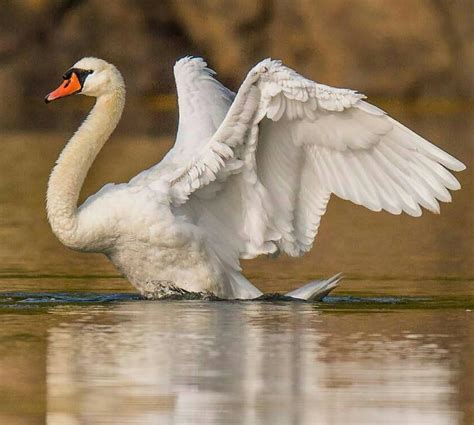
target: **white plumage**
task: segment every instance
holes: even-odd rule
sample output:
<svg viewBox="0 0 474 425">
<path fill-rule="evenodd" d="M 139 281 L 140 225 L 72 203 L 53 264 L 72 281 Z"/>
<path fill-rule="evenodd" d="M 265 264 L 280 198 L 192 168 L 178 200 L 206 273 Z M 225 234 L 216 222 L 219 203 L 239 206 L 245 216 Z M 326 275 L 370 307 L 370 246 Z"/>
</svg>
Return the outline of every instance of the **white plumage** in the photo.
<svg viewBox="0 0 474 425">
<path fill-rule="evenodd" d="M 332 88 L 304 78 L 278 61 L 267 59 L 251 69 L 236 95 L 220 84 L 202 59 L 187 57 L 177 62 L 175 70 L 180 116 L 176 144 L 159 164 L 141 173 L 125 185 L 109 185 L 88 200 L 75 214 L 74 222 L 55 227 L 55 212 L 62 207 L 48 208 L 53 229 L 63 242 L 75 249 L 103 251 L 143 294 L 155 296 L 171 285 L 191 291 L 207 291 L 226 298 L 251 298 L 262 294 L 241 275 L 239 259 L 282 251 L 294 257 L 310 251 L 331 193 L 375 211 L 385 210 L 394 214 L 422 215 L 420 206 L 439 213 L 438 201 L 449 202 L 451 197 L 447 189 L 456 190 L 461 186 L 448 170 L 460 171 L 465 168 L 463 164 L 365 101 L 365 96 L 352 90 Z M 89 145 L 89 149 L 74 149 L 74 154 L 89 158 L 81 162 L 90 165 L 105 141 L 91 141 L 91 135 L 104 132 L 97 128 L 89 128 L 85 122 L 68 145 L 62 158 L 71 145 Z M 337 279 L 315 284 L 289 294 L 298 298 L 314 299 L 332 289 L 338 283 Z M 61 164 L 61 158 L 52 176 L 57 173 L 81 186 L 83 181 Z M 67 198 L 67 191 L 49 184 L 48 199 Z M 96 59 L 86 58 L 76 63 L 75 68 L 94 68 Z M 63 228 L 76 228 L 73 239 Z M 96 107 L 102 115 L 106 120 L 107 110 Z M 118 72 L 112 65 L 106 64 L 110 73 Z M 68 206 L 78 201 L 69 196 Z M 116 93 L 117 88 L 110 87 L 108 91 Z"/>
</svg>

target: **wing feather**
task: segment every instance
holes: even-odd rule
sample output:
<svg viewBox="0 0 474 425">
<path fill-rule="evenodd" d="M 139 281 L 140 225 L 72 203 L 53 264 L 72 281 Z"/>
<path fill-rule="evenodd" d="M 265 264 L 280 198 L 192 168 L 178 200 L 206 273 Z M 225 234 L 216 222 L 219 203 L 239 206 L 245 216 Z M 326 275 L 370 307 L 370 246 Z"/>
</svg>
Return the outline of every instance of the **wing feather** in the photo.
<svg viewBox="0 0 474 425">
<path fill-rule="evenodd" d="M 404 212 L 413 216 L 421 215 L 421 206 L 435 213 L 439 213 L 439 201 L 448 202 L 452 199 L 448 190 L 460 189 L 458 181 L 448 170 L 459 171 L 465 168 L 462 163 L 365 101 L 365 96 L 352 90 L 333 88 L 306 79 L 277 61 L 266 59 L 252 69 L 245 79 L 221 125 L 209 140 L 191 160 L 178 169 L 171 183 L 174 202 L 180 204 L 193 197 L 214 181 L 228 181 L 231 174 L 233 183 L 214 195 L 223 199 L 232 186 L 239 185 L 239 216 L 243 221 L 232 225 L 242 227 L 233 231 L 244 241 L 239 256 L 249 257 L 266 252 L 273 252 L 277 247 L 291 255 L 300 255 L 311 248 L 331 193 L 375 211 L 385 210 L 393 214 Z M 241 168 L 233 166 L 233 172 L 228 172 L 235 161 L 242 161 Z"/>
<path fill-rule="evenodd" d="M 234 98 L 235 94 L 214 78 L 215 72 L 207 67 L 207 63 L 201 58 L 188 56 L 181 59 L 174 65 L 174 72 L 178 96 L 179 120 L 175 149 L 182 155 L 187 153 L 191 154 L 194 149 L 201 147 L 209 140 L 223 121 Z"/>
</svg>

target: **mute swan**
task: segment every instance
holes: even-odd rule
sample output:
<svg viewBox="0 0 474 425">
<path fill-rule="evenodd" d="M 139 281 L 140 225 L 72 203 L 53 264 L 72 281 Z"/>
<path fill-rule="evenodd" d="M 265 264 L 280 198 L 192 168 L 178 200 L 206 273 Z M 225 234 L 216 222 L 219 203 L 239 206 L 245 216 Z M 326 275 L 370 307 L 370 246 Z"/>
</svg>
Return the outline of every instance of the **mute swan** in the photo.
<svg viewBox="0 0 474 425">
<path fill-rule="evenodd" d="M 90 166 L 120 120 L 125 100 L 125 84 L 117 68 L 101 59 L 89 57 L 80 60 L 63 75 L 63 84 L 45 98 L 49 102 L 75 93 L 96 97 L 95 106 L 61 153 L 49 179 L 47 194 L 47 215 L 53 231 L 63 244 L 75 250 L 104 253 L 143 295 L 150 298 L 158 297 L 173 289 L 210 293 L 219 297 L 249 299 L 263 294 L 240 273 L 239 259 L 283 252 L 297 257 L 310 250 L 331 194 L 376 211 L 385 210 L 394 214 L 421 215 L 421 206 L 438 214 L 438 201 L 449 202 L 451 197 L 447 189 L 456 190 L 461 186 L 447 169 L 458 171 L 466 168 L 460 161 L 430 143 L 364 100 L 365 96 L 349 89 L 334 88 L 308 80 L 275 60 L 265 59 L 250 71 L 235 95 L 214 78 L 214 73 L 201 58 L 185 57 L 174 66 L 180 116 L 176 143 L 160 163 L 141 173 L 126 184 L 108 184 L 77 208 L 80 190 Z M 313 282 L 286 295 L 303 299 L 319 299 L 336 286 L 340 276 L 325 281 Z"/>
</svg>

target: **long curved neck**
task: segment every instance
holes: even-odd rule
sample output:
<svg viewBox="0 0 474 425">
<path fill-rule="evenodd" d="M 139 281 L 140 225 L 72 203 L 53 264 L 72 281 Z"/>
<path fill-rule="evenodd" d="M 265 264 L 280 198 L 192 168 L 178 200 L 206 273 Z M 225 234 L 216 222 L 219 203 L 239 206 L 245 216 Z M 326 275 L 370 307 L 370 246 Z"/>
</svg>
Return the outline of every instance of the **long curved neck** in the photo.
<svg viewBox="0 0 474 425">
<path fill-rule="evenodd" d="M 94 107 L 86 119 L 66 145 L 59 157 L 49 179 L 47 194 L 47 215 L 53 231 L 64 244 L 73 248 L 77 248 L 81 241 L 78 240 L 78 223 L 77 204 L 81 188 L 88 172 L 97 155 L 119 122 L 125 104 L 125 87 L 118 87 L 114 93 L 98 97 Z"/>
</svg>

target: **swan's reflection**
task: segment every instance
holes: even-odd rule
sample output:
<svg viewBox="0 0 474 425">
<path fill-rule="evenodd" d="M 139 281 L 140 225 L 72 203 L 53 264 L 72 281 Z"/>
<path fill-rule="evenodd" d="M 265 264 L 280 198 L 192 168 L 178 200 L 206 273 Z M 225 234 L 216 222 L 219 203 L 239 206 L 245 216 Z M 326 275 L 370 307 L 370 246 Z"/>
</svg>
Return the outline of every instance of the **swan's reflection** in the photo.
<svg viewBox="0 0 474 425">
<path fill-rule="evenodd" d="M 212 302 L 136 302 L 96 311 L 88 311 L 73 321 L 52 329 L 49 336 L 47 368 L 48 424 L 258 424 L 350 424 L 445 424 L 457 422 L 457 415 L 453 408 L 453 377 L 444 350 L 436 344 L 412 335 L 389 338 L 385 335 L 370 335 L 358 330 L 358 324 L 345 315 L 317 313 L 310 305 Z"/>
</svg>

